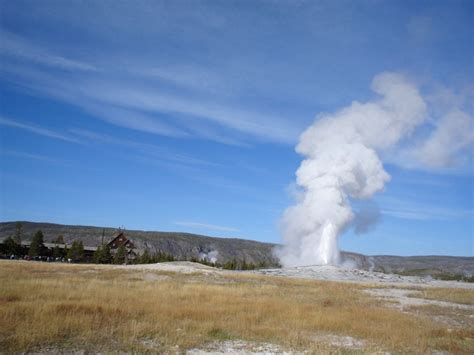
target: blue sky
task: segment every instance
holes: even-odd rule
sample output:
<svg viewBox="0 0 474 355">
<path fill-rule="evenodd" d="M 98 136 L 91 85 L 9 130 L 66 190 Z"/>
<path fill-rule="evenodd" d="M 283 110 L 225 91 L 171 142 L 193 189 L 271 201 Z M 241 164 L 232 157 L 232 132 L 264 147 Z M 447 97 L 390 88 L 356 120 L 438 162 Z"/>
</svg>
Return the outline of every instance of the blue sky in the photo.
<svg viewBox="0 0 474 355">
<path fill-rule="evenodd" d="M 356 100 L 363 102 L 375 97 L 369 86 L 373 77 L 382 71 L 398 71 L 415 81 L 431 105 L 433 121 L 446 104 L 458 106 L 473 118 L 474 3 L 470 1 L 43 1 L 0 1 L 0 220 L 25 220 L 157 230 L 184 231 L 216 236 L 237 237 L 272 242 L 280 242 L 278 223 L 283 212 L 292 202 L 294 174 L 302 159 L 294 150 L 301 132 L 322 112 L 334 112 Z M 451 166 L 428 167 L 392 157 L 385 158 L 385 167 L 393 179 L 374 200 L 380 212 L 378 223 L 361 235 L 350 229 L 340 238 L 343 249 L 372 254 L 432 254 L 473 255 L 473 205 L 474 201 L 472 145 L 463 151 Z"/>
</svg>

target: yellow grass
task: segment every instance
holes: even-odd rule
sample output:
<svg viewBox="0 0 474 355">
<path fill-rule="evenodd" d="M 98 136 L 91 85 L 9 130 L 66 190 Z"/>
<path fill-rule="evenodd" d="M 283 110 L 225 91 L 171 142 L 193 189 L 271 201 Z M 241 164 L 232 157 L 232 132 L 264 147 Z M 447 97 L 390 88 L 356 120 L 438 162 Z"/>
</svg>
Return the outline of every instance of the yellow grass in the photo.
<svg viewBox="0 0 474 355">
<path fill-rule="evenodd" d="M 48 351 L 57 350 L 165 352 L 200 347 L 211 341 L 233 339 L 270 342 L 281 345 L 284 349 L 307 350 L 311 353 L 331 350 L 329 345 L 321 343 L 320 334 L 348 335 L 366 341 L 365 351 L 383 350 L 422 353 L 432 350 L 439 350 L 460 353 L 469 353 L 474 345 L 472 328 L 451 332 L 427 319 L 408 315 L 387 307 L 362 292 L 362 287 L 345 283 L 321 282 L 257 276 L 225 276 L 179 275 L 139 270 L 124 270 L 106 266 L 52 264 L 11 261 L 0 261 L 0 349 L 4 351 Z"/>
<path fill-rule="evenodd" d="M 413 295 L 414 297 L 427 299 L 444 301 L 462 304 L 474 305 L 474 290 L 470 289 L 460 289 L 450 288 L 452 289 L 444 288 L 433 288 L 429 289 L 423 289 L 421 293 L 417 293 Z"/>
<path fill-rule="evenodd" d="M 454 307 L 449 307 L 433 305 L 423 305 L 419 306 L 409 306 L 409 311 L 413 312 L 422 317 L 426 317 L 429 319 L 435 318 L 441 321 L 445 324 L 451 329 L 459 329 L 457 330 L 467 329 L 472 326 L 473 322 L 472 317 L 472 312 L 460 308 Z"/>
</svg>

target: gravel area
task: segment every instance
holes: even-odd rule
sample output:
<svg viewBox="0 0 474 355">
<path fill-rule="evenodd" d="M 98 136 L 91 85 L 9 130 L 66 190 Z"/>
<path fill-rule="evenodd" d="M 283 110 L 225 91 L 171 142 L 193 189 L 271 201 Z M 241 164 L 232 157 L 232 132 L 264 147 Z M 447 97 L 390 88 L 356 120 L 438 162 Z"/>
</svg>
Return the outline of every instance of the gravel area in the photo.
<svg viewBox="0 0 474 355">
<path fill-rule="evenodd" d="M 260 355 L 279 354 L 283 355 L 298 354 L 303 354 L 300 352 L 286 351 L 276 344 L 252 342 L 240 340 L 229 340 L 227 341 L 218 341 L 211 343 L 200 349 L 191 349 L 186 352 L 187 355 L 224 354 L 239 354 Z"/>
</svg>

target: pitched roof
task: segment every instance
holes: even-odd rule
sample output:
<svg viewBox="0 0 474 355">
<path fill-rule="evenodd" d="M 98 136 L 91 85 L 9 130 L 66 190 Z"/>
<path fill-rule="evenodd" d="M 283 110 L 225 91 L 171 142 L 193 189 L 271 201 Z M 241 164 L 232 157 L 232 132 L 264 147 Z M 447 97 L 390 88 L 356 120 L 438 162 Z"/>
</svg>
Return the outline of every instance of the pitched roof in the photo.
<svg viewBox="0 0 474 355">
<path fill-rule="evenodd" d="M 120 232 L 115 233 L 112 240 L 107 244 L 112 248 L 117 248 L 123 245 L 131 249 L 135 248 L 134 244 L 127 238 L 123 232 L 119 231 Z"/>
</svg>

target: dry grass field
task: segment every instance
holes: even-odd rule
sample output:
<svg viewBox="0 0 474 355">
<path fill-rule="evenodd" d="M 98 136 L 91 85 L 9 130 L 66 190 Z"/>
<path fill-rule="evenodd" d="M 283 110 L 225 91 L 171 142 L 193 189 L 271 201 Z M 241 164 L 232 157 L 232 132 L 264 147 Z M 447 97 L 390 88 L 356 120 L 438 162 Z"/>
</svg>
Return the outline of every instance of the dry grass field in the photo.
<svg viewBox="0 0 474 355">
<path fill-rule="evenodd" d="M 467 289 L 461 289 L 434 288 L 430 289 L 426 289 L 422 290 L 422 294 L 416 297 L 422 297 L 427 299 L 438 300 L 457 303 L 461 304 L 474 305 L 474 291 Z"/>
<path fill-rule="evenodd" d="M 400 311 L 363 292 L 365 285 L 292 279 L 233 273 L 205 275 L 127 269 L 109 266 L 53 264 L 11 261 L 0 261 L 0 349 L 5 352 L 22 351 L 52 352 L 57 351 L 121 351 L 185 353 L 187 349 L 204 348 L 213 341 L 239 340 L 277 344 L 282 349 L 296 352 L 306 350 L 310 353 L 331 352 L 376 352 L 380 351 L 422 353 L 437 351 L 453 353 L 472 353 L 474 346 L 474 328 L 472 322 L 460 327 L 449 326 L 426 313 Z M 454 290 L 450 296 L 430 290 L 424 297 L 447 299 L 456 302 L 471 302 L 474 290 Z M 364 344 L 362 348 L 346 348 L 324 340 L 334 336 L 349 337 L 360 340 Z"/>
</svg>

